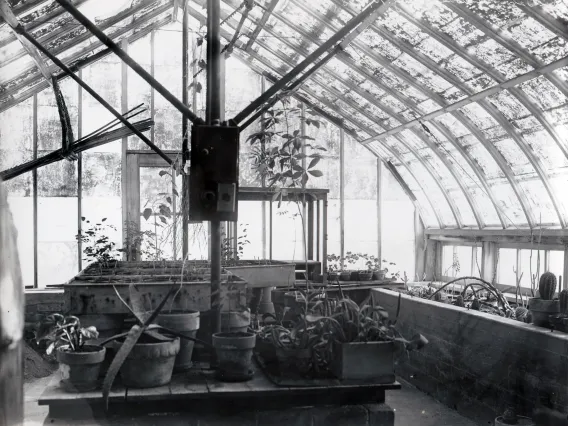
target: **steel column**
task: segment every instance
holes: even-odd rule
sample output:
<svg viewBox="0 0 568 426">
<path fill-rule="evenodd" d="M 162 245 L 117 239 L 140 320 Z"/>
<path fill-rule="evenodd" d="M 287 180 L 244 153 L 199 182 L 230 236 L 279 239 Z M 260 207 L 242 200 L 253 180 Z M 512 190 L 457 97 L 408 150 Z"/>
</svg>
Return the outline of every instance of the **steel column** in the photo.
<svg viewBox="0 0 568 426">
<path fill-rule="evenodd" d="M 182 211 L 182 260 L 185 260 L 188 255 L 189 219 L 189 177 L 185 172 L 186 168 L 186 164 L 189 160 L 189 130 L 188 121 L 186 117 L 182 115 L 182 201 L 181 205 Z M 188 107 L 189 65 L 189 57 L 188 53 L 189 45 L 189 33 L 188 29 L 189 21 L 189 13 L 187 5 L 187 1 L 184 1 L 182 25 L 182 101 L 184 105 Z"/>
<path fill-rule="evenodd" d="M 220 11 L 220 0 L 207 0 L 207 92 L 206 115 L 208 125 L 220 125 L 222 110 L 220 95 L 222 89 L 221 72 Z M 211 224 L 211 299 L 212 321 L 211 328 L 213 333 L 221 332 L 221 321 L 220 298 L 221 285 L 220 281 L 221 271 L 221 240 L 222 236 L 221 227 L 221 222 L 215 219 Z"/>
</svg>

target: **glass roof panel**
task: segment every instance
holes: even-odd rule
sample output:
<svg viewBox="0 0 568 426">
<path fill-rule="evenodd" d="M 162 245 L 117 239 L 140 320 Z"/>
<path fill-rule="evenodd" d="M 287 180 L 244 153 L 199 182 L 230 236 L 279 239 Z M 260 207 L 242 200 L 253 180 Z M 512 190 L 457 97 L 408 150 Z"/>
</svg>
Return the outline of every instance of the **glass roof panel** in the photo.
<svg viewBox="0 0 568 426">
<path fill-rule="evenodd" d="M 555 87 L 545 76 L 541 76 L 524 82 L 518 86 L 533 100 L 544 110 L 548 110 L 559 106 L 568 102 L 568 100 L 557 87 Z"/>
<path fill-rule="evenodd" d="M 455 190 L 449 190 L 449 195 L 455 203 L 460 213 L 463 225 L 465 226 L 477 228 L 477 222 L 474 215 L 473 211 L 470 206 L 466 198 L 460 188 Z"/>
<path fill-rule="evenodd" d="M 519 8 L 515 6 L 514 2 L 504 2 L 500 0 L 485 0 L 481 1 L 475 0 L 464 0 L 465 5 L 473 12 L 485 20 L 498 27 L 501 27 L 511 22 L 523 17 L 523 13 Z"/>
<path fill-rule="evenodd" d="M 447 113 L 439 116 L 434 119 L 438 122 L 444 126 L 456 137 L 460 137 L 469 134 L 469 130 L 452 114 Z"/>
<path fill-rule="evenodd" d="M 417 26 L 407 20 L 399 14 L 395 12 L 396 8 L 392 7 L 382 16 L 377 21 L 377 26 L 383 26 L 402 40 L 406 41 L 412 45 L 416 45 L 428 37 L 425 33 L 419 30 Z"/>
<path fill-rule="evenodd" d="M 394 166 L 402 178 L 407 184 L 416 198 L 416 199 L 421 211 L 421 217 L 423 220 L 425 227 L 432 228 L 439 228 L 440 226 L 430 203 L 412 176 L 404 166 Z"/>
<path fill-rule="evenodd" d="M 524 134 L 524 138 L 537 156 L 541 159 L 544 166 L 548 169 L 549 173 L 562 169 L 568 169 L 568 160 L 551 136 L 544 130 Z"/>
<path fill-rule="evenodd" d="M 474 102 L 467 105 L 459 109 L 463 114 L 464 116 L 469 118 L 473 123 L 476 127 L 482 130 L 494 127 L 498 124 L 496 120 L 485 110 L 479 104 Z"/>
<path fill-rule="evenodd" d="M 564 194 L 568 194 L 568 174 L 565 169 L 562 174 L 549 178 L 550 183 L 553 188 L 555 193 L 561 196 L 557 197 L 560 205 L 559 208 L 564 213 L 564 217 L 568 217 L 568 197 Z"/>
<path fill-rule="evenodd" d="M 544 116 L 552 123 L 557 124 L 555 125 L 568 123 L 568 104 L 563 105 L 563 106 L 553 109 L 549 111 L 545 111 Z"/>
<path fill-rule="evenodd" d="M 555 34 L 542 25 L 537 21 L 531 17 L 526 16 L 513 21 L 503 29 L 509 36 L 526 49 L 531 50 L 543 45 L 552 39 L 556 38 Z"/>
<path fill-rule="evenodd" d="M 558 216 L 542 182 L 542 181 L 534 179 L 519 182 L 519 185 L 526 194 L 531 209 L 534 215 L 537 224 L 559 224 L 559 220 Z"/>
<path fill-rule="evenodd" d="M 548 63 L 553 62 L 562 58 L 568 56 L 568 43 L 566 39 L 560 37 L 556 37 L 548 42 L 538 46 L 531 51 L 540 61 L 544 63 Z"/>
<path fill-rule="evenodd" d="M 498 142 L 494 143 L 495 146 L 503 156 L 512 169 L 515 176 L 531 175 L 535 174 L 535 172 L 527 157 L 520 148 L 516 142 L 509 138 Z"/>
<path fill-rule="evenodd" d="M 486 192 L 483 188 L 479 187 L 469 187 L 468 190 L 477 206 L 483 221 L 486 226 L 501 226 L 500 220 L 494 205 Z"/>
<path fill-rule="evenodd" d="M 482 144 L 477 143 L 466 148 L 470 154 L 478 164 L 483 171 L 487 179 L 505 178 L 504 174 L 500 168 L 495 160 Z"/>
<path fill-rule="evenodd" d="M 498 207 L 503 213 L 507 220 L 514 225 L 528 225 L 527 220 L 520 203 L 511 186 L 507 183 L 498 183 L 490 186 L 495 195 L 496 200 Z"/>
<path fill-rule="evenodd" d="M 506 118 L 510 121 L 524 117 L 530 115 L 530 113 L 508 90 L 504 90 L 494 95 L 492 95 L 487 98 L 497 109 L 504 114 Z"/>
</svg>

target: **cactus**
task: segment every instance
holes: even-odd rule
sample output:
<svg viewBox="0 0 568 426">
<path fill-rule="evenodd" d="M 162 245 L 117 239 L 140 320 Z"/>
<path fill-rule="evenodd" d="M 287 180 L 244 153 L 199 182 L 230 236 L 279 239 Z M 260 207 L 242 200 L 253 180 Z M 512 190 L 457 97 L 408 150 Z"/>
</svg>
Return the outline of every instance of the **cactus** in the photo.
<svg viewBox="0 0 568 426">
<path fill-rule="evenodd" d="M 552 300 L 556 291 L 557 282 L 556 277 L 553 273 L 549 272 L 545 272 L 545 273 L 541 275 L 539 283 L 539 292 L 541 299 L 546 300 Z"/>
<path fill-rule="evenodd" d="M 516 412 L 514 408 L 512 407 L 508 407 L 501 418 L 502 423 L 509 424 L 513 425 L 518 424 L 518 417 Z"/>
<path fill-rule="evenodd" d="M 441 302 L 443 298 L 441 292 L 437 292 L 436 294 L 435 292 L 434 299 L 436 301 Z"/>
<path fill-rule="evenodd" d="M 465 305 L 464 300 L 462 295 L 461 294 L 457 296 L 455 303 L 455 305 L 461 307 L 465 307 Z"/>
<path fill-rule="evenodd" d="M 560 313 L 566 315 L 568 315 L 568 289 L 565 289 L 560 292 L 559 297 Z"/>
<path fill-rule="evenodd" d="M 529 313 L 528 309 L 525 308 L 521 306 L 520 306 L 515 309 L 515 318 L 517 321 L 526 322 L 526 318 Z"/>
<path fill-rule="evenodd" d="M 471 304 L 470 308 L 473 310 L 480 310 L 481 305 L 479 299 L 475 298 L 474 298 Z"/>
</svg>

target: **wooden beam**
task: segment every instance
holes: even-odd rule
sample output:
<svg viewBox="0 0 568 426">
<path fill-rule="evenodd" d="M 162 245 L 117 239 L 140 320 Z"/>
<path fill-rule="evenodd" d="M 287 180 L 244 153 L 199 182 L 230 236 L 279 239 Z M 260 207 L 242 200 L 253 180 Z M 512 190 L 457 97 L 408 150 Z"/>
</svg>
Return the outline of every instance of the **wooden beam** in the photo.
<svg viewBox="0 0 568 426">
<path fill-rule="evenodd" d="M 6 186 L 0 180 L 0 248 L 0 292 L 1 296 L 0 301 L 0 407 L 0 425 L 19 425 L 24 423 L 24 394 L 23 390 L 24 374 L 23 370 L 24 318 L 25 305 L 23 284 L 17 242 L 17 232 L 8 203 Z"/>
<path fill-rule="evenodd" d="M 17 6 L 15 6 L 13 10 L 16 16 L 18 16 L 26 13 L 40 5 L 47 2 L 49 0 L 28 0 L 20 2 Z M 0 25 L 6 22 L 0 16 Z"/>
<path fill-rule="evenodd" d="M 279 0 L 271 0 L 267 7 L 266 7 L 264 12 L 260 20 L 256 25 L 255 29 L 253 31 L 249 36 L 249 39 L 247 43 L 244 48 L 245 52 L 248 52 L 256 40 L 258 35 L 265 26 L 271 14 L 277 5 Z"/>
<path fill-rule="evenodd" d="M 17 83 L 13 79 L 3 87 L 11 86 L 3 92 L 0 100 L 13 96 L 13 99 L 3 103 L 0 107 L 0 112 L 5 110 L 16 104 L 41 91 L 48 87 L 47 83 L 37 83 L 41 78 L 41 74 L 35 73 Z M 101 41 L 95 41 L 85 48 L 69 57 L 62 60 L 74 72 L 111 53 L 110 49 L 101 51 L 89 57 L 85 58 L 92 51 L 102 46 Z M 140 19 L 125 27 L 119 29 L 108 36 L 115 39 L 131 31 L 135 31 L 140 26 L 152 20 L 168 10 L 168 6 L 156 10 Z M 166 17 L 152 23 L 126 38 L 130 43 L 148 34 L 151 29 L 165 25 L 170 22 L 171 16 Z M 25 87 L 33 85 L 37 84 L 25 92 L 18 95 L 18 91 Z M 62 79 L 67 76 L 64 72 L 57 74 L 58 80 Z M 54 64 L 50 66 L 54 73 L 57 68 Z"/>
</svg>

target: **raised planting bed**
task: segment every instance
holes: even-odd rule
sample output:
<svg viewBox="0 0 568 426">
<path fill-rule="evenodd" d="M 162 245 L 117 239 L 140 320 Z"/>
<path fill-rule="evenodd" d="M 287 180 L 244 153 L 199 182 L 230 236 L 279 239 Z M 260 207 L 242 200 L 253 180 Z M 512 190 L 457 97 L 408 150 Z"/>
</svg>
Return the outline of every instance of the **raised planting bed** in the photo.
<svg viewBox="0 0 568 426">
<path fill-rule="evenodd" d="M 423 391 L 481 424 L 493 424 L 494 419 L 503 413 L 507 405 L 513 404 L 521 415 L 531 416 L 533 409 L 541 406 L 566 415 L 568 408 L 568 334 L 557 332 L 511 319 L 465 308 L 411 296 L 384 289 L 375 289 L 371 291 L 376 304 L 382 306 L 394 319 L 400 298 L 400 309 L 397 325 L 403 335 L 423 334 L 430 342 L 422 351 L 410 352 L 408 361 L 397 365 L 396 373 Z"/>
<path fill-rule="evenodd" d="M 122 298 L 128 303 L 130 302 L 128 288 L 130 284 L 137 284 L 142 290 L 148 310 L 152 310 L 173 286 L 179 286 L 179 292 L 173 300 L 167 304 L 164 313 L 170 310 L 181 311 L 206 311 L 210 310 L 211 293 L 210 270 L 203 264 L 182 263 L 174 261 L 156 262 L 125 262 L 119 261 L 107 265 L 91 264 L 63 286 L 65 295 L 66 310 L 74 315 L 97 314 L 129 314 L 128 309 L 120 300 L 113 287 L 115 287 Z M 227 311 L 246 310 L 246 281 L 223 268 L 221 276 L 221 309 Z"/>
</svg>

